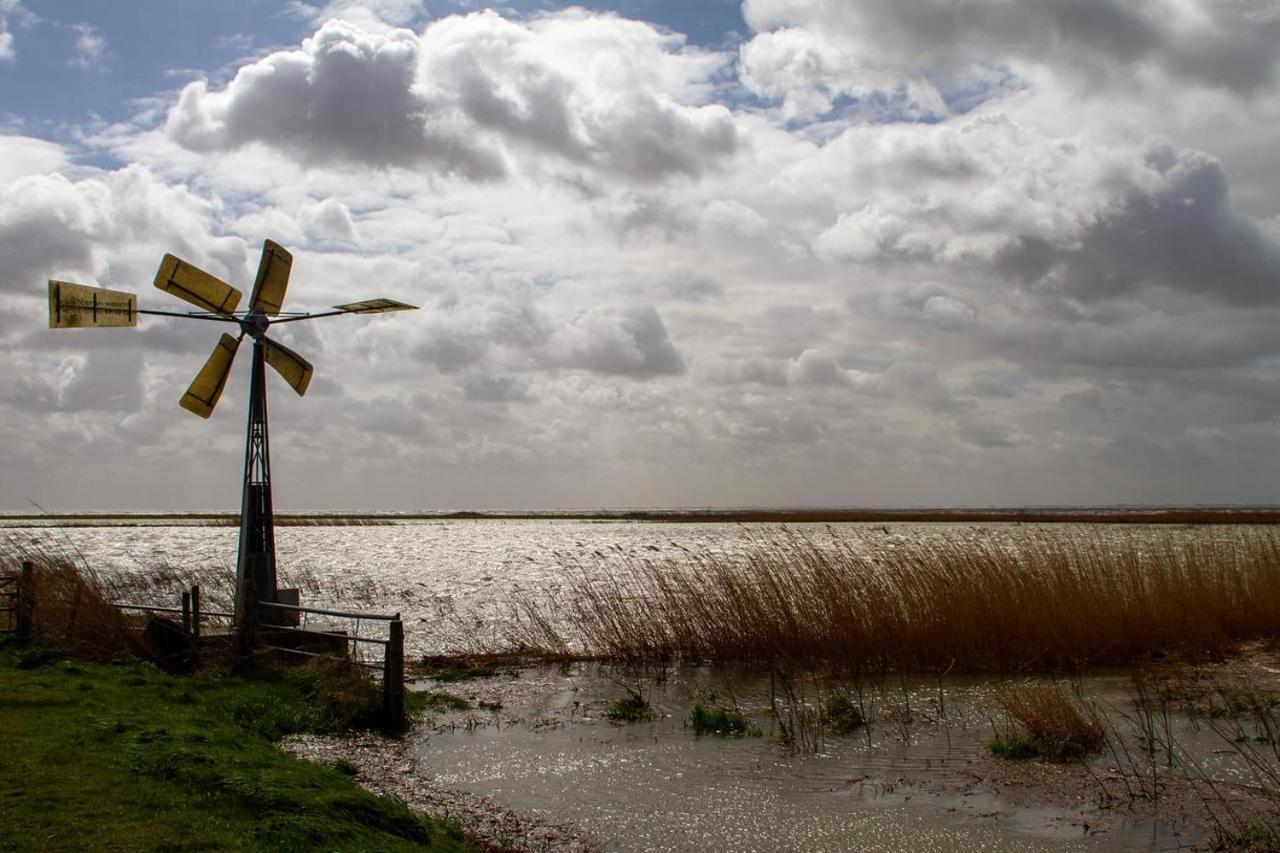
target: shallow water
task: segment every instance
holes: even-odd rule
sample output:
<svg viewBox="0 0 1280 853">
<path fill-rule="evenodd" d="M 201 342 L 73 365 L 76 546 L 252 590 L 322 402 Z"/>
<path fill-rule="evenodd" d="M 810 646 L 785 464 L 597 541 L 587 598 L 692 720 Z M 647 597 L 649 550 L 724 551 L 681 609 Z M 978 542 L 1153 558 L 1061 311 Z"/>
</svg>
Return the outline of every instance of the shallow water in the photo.
<svg viewBox="0 0 1280 853">
<path fill-rule="evenodd" d="M 921 779 L 921 774 L 966 780 L 982 772 L 991 731 L 979 710 L 990 696 L 991 682 L 972 680 L 867 686 L 865 700 L 873 724 L 846 737 L 827 736 L 816 751 L 793 752 L 780 745 L 770 712 L 769 681 L 754 673 L 698 668 L 643 674 L 579 666 L 559 670 L 524 670 L 514 680 L 488 679 L 466 685 L 429 685 L 503 699 L 502 711 L 454 716 L 439 723 L 417 754 L 438 784 L 492 797 L 517 809 L 581 827 L 614 850 L 994 850 L 1176 850 L 1183 844 L 1167 825 L 1116 821 L 1100 833 L 1074 810 L 1052 806 L 1016 807 L 994 795 L 945 784 L 931 791 L 897 779 Z M 725 703 L 727 689 L 746 716 L 761 727 L 760 737 L 697 736 L 686 724 L 691 706 L 713 694 Z M 625 695 L 623 684 L 642 688 L 658 716 L 652 721 L 617 726 L 603 718 L 609 703 Z"/>
</svg>

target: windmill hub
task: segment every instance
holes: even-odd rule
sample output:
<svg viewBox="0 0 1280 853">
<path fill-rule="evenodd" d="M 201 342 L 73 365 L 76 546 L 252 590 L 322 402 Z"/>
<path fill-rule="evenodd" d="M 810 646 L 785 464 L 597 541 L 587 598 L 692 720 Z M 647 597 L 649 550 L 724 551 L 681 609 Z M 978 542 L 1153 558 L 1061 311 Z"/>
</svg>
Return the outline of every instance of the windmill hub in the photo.
<svg viewBox="0 0 1280 853">
<path fill-rule="evenodd" d="M 49 280 L 50 328 L 137 326 L 137 315 L 155 315 L 235 323 L 240 327 L 240 338 L 224 334 L 180 401 L 182 407 L 204 418 L 210 417 L 223 391 L 241 340 L 247 335 L 254 341 L 236 582 L 236 618 L 243 637 L 252 637 L 261 602 L 278 602 L 277 596 L 267 420 L 265 366 L 270 365 L 301 397 L 307 390 L 313 371 L 312 365 L 297 353 L 265 336 L 272 324 L 348 314 L 372 314 L 415 309 L 410 305 L 390 299 L 376 299 L 337 306 L 331 312 L 280 315 L 292 266 L 292 254 L 269 239 L 264 245 L 248 311 L 236 311 L 242 292 L 197 267 L 166 253 L 154 281 L 156 287 L 200 308 L 198 312 L 181 313 L 137 308 L 136 294 Z"/>
<path fill-rule="evenodd" d="M 262 340 L 270 324 L 270 320 L 264 312 L 259 310 L 254 310 L 249 313 L 240 323 L 242 331 L 247 334 L 255 340 Z"/>
</svg>

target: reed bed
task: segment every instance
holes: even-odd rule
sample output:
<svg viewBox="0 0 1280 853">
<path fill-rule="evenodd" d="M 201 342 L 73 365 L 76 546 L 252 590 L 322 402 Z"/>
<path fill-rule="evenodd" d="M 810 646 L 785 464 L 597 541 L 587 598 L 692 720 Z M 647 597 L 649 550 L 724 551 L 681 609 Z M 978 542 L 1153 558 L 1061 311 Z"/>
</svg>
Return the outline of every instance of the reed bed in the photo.
<svg viewBox="0 0 1280 853">
<path fill-rule="evenodd" d="M 976 671 L 1012 671 L 1123 664 L 1171 652 L 1213 656 L 1225 654 L 1240 640 L 1280 637 L 1280 541 L 1271 528 L 1211 527 L 1175 531 L 1074 527 L 1024 528 L 998 535 L 900 540 L 887 547 L 829 528 L 822 537 L 787 529 L 753 534 L 745 551 L 597 552 L 595 563 L 565 562 L 566 588 L 554 608 L 531 597 L 519 601 L 517 618 L 506 639 L 515 647 L 561 656 L 568 651 L 584 656 L 642 662 L 684 660 L 726 662 L 817 660 L 858 668 Z"/>
<path fill-rule="evenodd" d="M 112 601 L 112 592 L 101 576 L 84 562 L 59 551 L 24 545 L 20 550 L 12 542 L 0 544 L 0 576 L 16 575 L 23 561 L 34 563 L 35 625 L 39 638 L 81 659 L 104 662 L 123 652 L 144 653 L 147 649 L 137 620 L 123 613 Z"/>
</svg>

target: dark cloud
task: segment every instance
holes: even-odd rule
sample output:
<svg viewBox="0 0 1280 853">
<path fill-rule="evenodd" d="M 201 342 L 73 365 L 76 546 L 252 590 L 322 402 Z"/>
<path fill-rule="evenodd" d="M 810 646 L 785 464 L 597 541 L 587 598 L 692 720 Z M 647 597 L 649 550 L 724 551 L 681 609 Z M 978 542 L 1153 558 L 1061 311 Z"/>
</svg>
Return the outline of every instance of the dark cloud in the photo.
<svg viewBox="0 0 1280 853">
<path fill-rule="evenodd" d="M 1061 287 L 1083 298 L 1099 298 L 1126 294 L 1145 286 L 1155 285 L 1181 289 L 1227 303 L 1262 304 L 1280 301 L 1280 240 L 1264 232 L 1255 221 L 1231 209 L 1226 176 L 1217 160 L 1196 152 L 1180 152 L 1166 146 L 1151 151 L 1146 164 L 1159 175 L 1161 185 L 1152 191 L 1134 191 L 1089 227 L 1075 246 L 1058 246 L 1038 238 L 1022 238 L 1001 252 L 995 263 L 999 270 L 1034 285 Z"/>
<path fill-rule="evenodd" d="M 1245 0 L 1183 4 L 1168 0 L 973 0 L 959 4 L 942 0 L 873 0 L 851 4 L 821 0 L 746 0 L 743 13 L 755 31 L 772 31 L 795 25 L 826 34 L 837 44 L 859 56 L 864 66 L 910 71 L 956 71 L 972 64 L 1002 64 L 1011 60 L 1051 64 L 1058 71 L 1093 84 L 1105 82 L 1129 87 L 1134 69 L 1153 67 L 1182 82 L 1252 94 L 1275 82 L 1280 55 L 1280 18 L 1272 5 Z"/>
</svg>

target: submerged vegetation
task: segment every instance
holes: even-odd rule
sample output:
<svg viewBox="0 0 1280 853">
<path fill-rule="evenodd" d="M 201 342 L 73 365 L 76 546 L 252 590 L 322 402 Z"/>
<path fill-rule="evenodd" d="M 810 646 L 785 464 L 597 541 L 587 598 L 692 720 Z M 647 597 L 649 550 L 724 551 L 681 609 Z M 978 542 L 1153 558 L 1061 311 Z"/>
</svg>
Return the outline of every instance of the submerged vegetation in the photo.
<svg viewBox="0 0 1280 853">
<path fill-rule="evenodd" d="M 557 609 L 529 597 L 519 603 L 519 620 L 508 636 L 511 646 L 561 657 L 570 651 L 588 657 L 644 662 L 678 659 L 723 662 L 825 660 L 854 668 L 1014 671 L 1123 664 L 1170 652 L 1219 657 L 1241 640 L 1280 636 L 1280 539 L 1269 529 L 1237 527 L 1206 528 L 1203 536 L 1176 536 L 1135 528 L 1096 530 L 1069 528 L 1020 530 L 1017 536 L 896 541 L 877 547 L 874 541 L 835 533 L 824 539 L 789 530 L 760 534 L 742 556 L 713 550 L 637 555 L 618 550 L 597 554 L 603 564 L 566 566 L 568 590 Z"/>
<path fill-rule="evenodd" d="M 652 706 L 640 690 L 623 685 L 627 692 L 625 696 L 610 703 L 605 713 L 605 717 L 611 722 L 622 724 L 628 724 L 648 721 L 654 719 L 656 714 Z"/>
<path fill-rule="evenodd" d="M 698 735 L 714 735 L 740 737 L 761 735 L 760 728 L 747 719 L 738 708 L 709 703 L 698 703 L 693 707 L 689 721 L 690 728 Z"/>
</svg>

